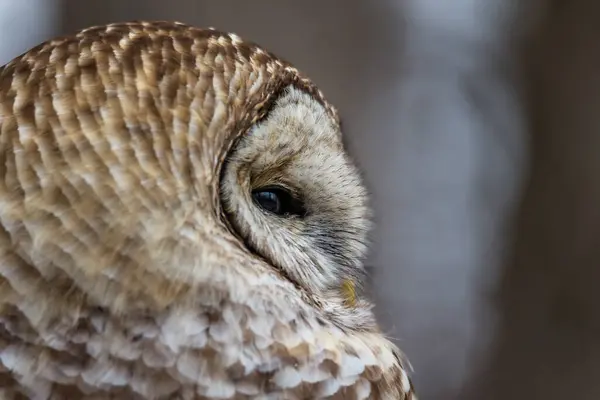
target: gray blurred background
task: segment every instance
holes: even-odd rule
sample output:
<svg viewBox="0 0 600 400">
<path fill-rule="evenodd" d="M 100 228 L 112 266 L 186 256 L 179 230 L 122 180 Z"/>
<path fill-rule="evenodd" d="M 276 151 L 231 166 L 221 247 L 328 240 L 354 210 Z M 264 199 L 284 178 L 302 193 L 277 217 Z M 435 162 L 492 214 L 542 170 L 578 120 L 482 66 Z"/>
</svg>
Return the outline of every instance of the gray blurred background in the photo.
<svg viewBox="0 0 600 400">
<path fill-rule="evenodd" d="M 600 10 L 600 2 L 589 0 L 370 0 L 253 0 L 161 0 L 0 0 L 0 65 L 45 39 L 91 25 L 134 19 L 166 19 L 233 31 L 274 51 L 307 73 L 339 108 L 344 119 L 348 147 L 363 170 L 373 197 L 377 222 L 369 264 L 372 268 L 372 289 L 383 326 L 409 356 L 414 368 L 414 379 L 422 399 L 600 399 L 600 251 Z"/>
</svg>

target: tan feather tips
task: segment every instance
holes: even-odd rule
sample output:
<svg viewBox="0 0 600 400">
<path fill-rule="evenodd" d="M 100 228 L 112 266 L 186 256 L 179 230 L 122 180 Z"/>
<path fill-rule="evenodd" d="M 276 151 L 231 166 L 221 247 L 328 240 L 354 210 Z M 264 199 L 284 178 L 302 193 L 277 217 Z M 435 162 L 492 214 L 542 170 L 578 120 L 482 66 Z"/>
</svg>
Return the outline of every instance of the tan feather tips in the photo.
<svg viewBox="0 0 600 400">
<path fill-rule="evenodd" d="M 151 63 L 160 70 L 171 69 L 181 69 L 220 72 L 227 76 L 237 66 L 244 65 L 246 70 L 251 76 L 244 77 L 272 93 L 289 84 L 294 84 L 314 97 L 326 108 L 334 120 L 339 121 L 337 110 L 326 101 L 322 93 L 313 83 L 290 64 L 252 42 L 244 40 L 234 33 L 223 32 L 215 29 L 203 29 L 189 26 L 179 22 L 159 21 L 117 23 L 87 28 L 73 35 L 58 38 L 44 42 L 21 55 L 0 68 L 0 79 L 5 81 L 15 74 L 19 75 L 26 72 L 30 84 L 53 77 L 57 72 L 55 67 L 67 62 L 72 67 L 84 67 L 88 64 L 92 65 L 96 55 L 113 53 L 117 60 L 126 61 L 119 68 L 134 68 L 132 56 L 142 51 L 147 52 L 146 56 L 152 58 Z M 256 81 L 258 71 L 264 72 L 263 80 Z M 284 81 L 280 86 L 277 82 L 278 78 Z M 266 82 L 271 78 L 275 82 Z"/>
</svg>

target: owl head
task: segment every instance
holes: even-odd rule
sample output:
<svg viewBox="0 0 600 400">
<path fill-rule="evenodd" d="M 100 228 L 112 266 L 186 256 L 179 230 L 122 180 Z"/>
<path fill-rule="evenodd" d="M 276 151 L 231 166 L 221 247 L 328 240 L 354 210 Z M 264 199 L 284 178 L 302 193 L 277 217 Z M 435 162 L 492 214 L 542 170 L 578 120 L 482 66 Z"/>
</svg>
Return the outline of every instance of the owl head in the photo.
<svg viewBox="0 0 600 400">
<path fill-rule="evenodd" d="M 23 327 L 0 331 L 0 360 L 24 392 L 38 394 L 40 381 L 49 393 L 85 393 L 164 398 L 177 395 L 192 398 L 341 398 L 405 399 L 413 395 L 400 351 L 381 333 L 368 300 L 360 290 L 370 219 L 367 193 L 357 169 L 344 147 L 338 114 L 312 82 L 284 60 L 235 35 L 168 22 L 140 22 L 96 27 L 40 45 L 0 69 L 0 226 L 0 246 L 7 261 L 1 264 L 0 316 L 24 322 Z M 47 371 L 61 369 L 65 353 L 78 362 L 75 372 L 57 377 Z M 3 347 L 23 344 L 31 333 L 38 338 L 28 349 L 22 346 L 3 358 Z M 44 355 L 45 367 L 32 371 L 25 361 Z"/>
</svg>

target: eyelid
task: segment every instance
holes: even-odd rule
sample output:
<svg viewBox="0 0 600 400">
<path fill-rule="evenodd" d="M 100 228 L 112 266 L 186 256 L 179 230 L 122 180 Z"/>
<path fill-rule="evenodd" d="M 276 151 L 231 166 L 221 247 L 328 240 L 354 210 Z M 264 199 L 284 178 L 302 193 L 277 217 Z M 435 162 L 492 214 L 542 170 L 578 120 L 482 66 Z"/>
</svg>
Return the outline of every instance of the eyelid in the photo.
<svg viewBox="0 0 600 400">
<path fill-rule="evenodd" d="M 253 184 L 252 186 L 252 190 L 262 189 L 263 190 L 267 190 L 271 189 L 278 190 L 283 189 L 289 192 L 292 197 L 296 199 L 302 199 L 301 191 L 297 189 L 297 187 L 288 183 L 287 181 L 280 179 L 270 180 L 270 183 L 263 184 L 259 185 Z"/>
<path fill-rule="evenodd" d="M 286 184 L 276 183 L 278 184 L 271 184 L 254 188 L 252 189 L 251 193 L 258 191 L 263 191 L 284 192 L 284 195 L 289 198 L 290 203 L 289 204 L 294 210 L 293 212 L 281 214 L 289 218 L 304 218 L 308 215 L 308 211 L 305 204 L 305 200 L 299 192 L 298 190 L 294 190 L 292 185 Z"/>
</svg>

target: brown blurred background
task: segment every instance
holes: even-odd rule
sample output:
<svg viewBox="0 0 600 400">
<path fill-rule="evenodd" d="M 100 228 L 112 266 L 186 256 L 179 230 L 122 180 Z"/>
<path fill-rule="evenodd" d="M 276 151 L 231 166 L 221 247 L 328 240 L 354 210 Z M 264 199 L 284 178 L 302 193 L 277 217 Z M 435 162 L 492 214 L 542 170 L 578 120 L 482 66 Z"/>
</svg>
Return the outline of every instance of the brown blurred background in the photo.
<svg viewBox="0 0 600 400">
<path fill-rule="evenodd" d="M 168 19 L 235 32 L 266 47 L 289 60 L 313 78 L 339 108 L 345 123 L 348 147 L 365 172 L 377 218 L 370 261 L 372 291 L 378 303 L 378 313 L 386 329 L 408 355 L 415 369 L 414 378 L 422 399 L 600 399 L 600 290 L 600 184 L 600 2 L 589 0 L 379 0 L 375 1 L 203 0 L 0 0 L 0 65 L 44 39 L 91 25 L 134 19 Z"/>
</svg>

